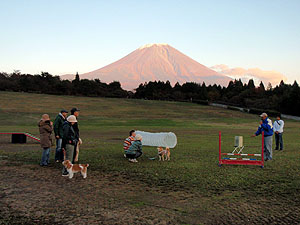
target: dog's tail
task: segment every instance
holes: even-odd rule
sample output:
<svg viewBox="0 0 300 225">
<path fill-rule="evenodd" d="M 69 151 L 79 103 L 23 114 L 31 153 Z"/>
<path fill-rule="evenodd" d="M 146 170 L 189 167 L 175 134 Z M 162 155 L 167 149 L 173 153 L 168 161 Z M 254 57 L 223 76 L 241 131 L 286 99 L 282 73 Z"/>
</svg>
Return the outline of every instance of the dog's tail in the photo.
<svg viewBox="0 0 300 225">
<path fill-rule="evenodd" d="M 89 164 L 86 164 L 86 167 L 89 167 Z"/>
</svg>

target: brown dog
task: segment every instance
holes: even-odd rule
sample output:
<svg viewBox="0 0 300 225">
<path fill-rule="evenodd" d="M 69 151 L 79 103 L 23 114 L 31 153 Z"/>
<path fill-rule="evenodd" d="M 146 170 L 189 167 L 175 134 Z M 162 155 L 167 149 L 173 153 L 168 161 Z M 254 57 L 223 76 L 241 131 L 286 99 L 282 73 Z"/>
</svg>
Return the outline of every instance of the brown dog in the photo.
<svg viewBox="0 0 300 225">
<path fill-rule="evenodd" d="M 168 160 L 169 162 L 170 158 L 170 148 L 168 147 L 165 148 L 167 149 L 163 149 L 163 147 L 158 147 L 157 149 L 158 151 L 159 161 L 163 160 L 161 161 Z"/>
<path fill-rule="evenodd" d="M 68 160 L 66 160 L 61 163 L 65 166 L 65 167 L 67 170 L 69 174 L 69 178 L 71 179 L 73 177 L 74 173 L 81 172 L 81 173 L 84 179 L 85 178 L 87 177 L 87 166 L 88 168 L 89 164 L 73 164 Z"/>
</svg>

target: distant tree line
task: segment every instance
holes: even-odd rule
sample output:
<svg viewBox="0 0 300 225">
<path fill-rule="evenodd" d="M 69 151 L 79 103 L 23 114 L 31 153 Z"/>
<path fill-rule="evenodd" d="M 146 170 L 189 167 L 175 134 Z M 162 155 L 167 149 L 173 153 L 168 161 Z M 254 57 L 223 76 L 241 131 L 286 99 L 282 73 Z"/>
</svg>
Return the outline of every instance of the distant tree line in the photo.
<svg viewBox="0 0 300 225">
<path fill-rule="evenodd" d="M 219 85 L 212 85 L 206 86 L 206 83 L 199 84 L 191 82 L 184 83 L 182 86 L 177 82 L 173 88 L 168 81 L 164 82 L 158 81 L 141 84 L 136 90 L 134 96 L 137 98 L 161 100 L 189 101 L 202 104 L 207 104 L 211 102 L 246 108 L 250 109 L 251 112 L 256 113 L 261 113 L 262 110 L 269 112 L 269 114 L 275 115 L 281 113 L 292 115 L 300 116 L 300 88 L 296 80 L 292 85 L 286 84 L 282 81 L 274 89 L 269 82 L 267 89 L 262 82 L 256 87 L 253 80 L 249 80 L 249 83 L 243 84 L 241 80 L 233 80 L 235 81 L 230 81 L 227 87 L 222 87 Z"/>
<path fill-rule="evenodd" d="M 65 80 L 61 80 L 59 76 L 53 76 L 46 72 L 42 72 L 40 75 L 22 74 L 18 71 L 13 72 L 15 73 L 10 74 L 4 73 L 0 73 L 0 91 L 9 91 L 22 92 L 41 93 L 45 94 L 66 95 L 91 96 L 104 97 L 112 97 L 123 98 L 128 96 L 128 92 L 122 89 L 119 82 L 112 82 L 108 84 L 102 82 L 98 79 L 92 80 L 84 79 L 80 79 L 78 73 L 73 81 Z"/>
<path fill-rule="evenodd" d="M 99 97 L 133 98 L 155 100 L 184 101 L 188 101 L 203 104 L 207 104 L 210 102 L 218 103 L 248 108 L 253 112 L 259 113 L 263 110 L 275 114 L 280 112 L 286 114 L 300 116 L 300 88 L 296 80 L 292 85 L 282 82 L 274 88 L 269 83 L 266 89 L 262 81 L 258 87 L 256 87 L 253 80 L 249 80 L 249 83 L 243 84 L 241 80 L 230 81 L 227 87 L 223 87 L 219 85 L 207 85 L 203 82 L 202 84 L 188 82 L 181 85 L 177 82 L 173 87 L 169 81 L 165 82 L 159 81 L 149 82 L 139 85 L 134 93 L 122 89 L 120 83 L 116 81 L 108 84 L 102 82 L 98 79 L 93 80 L 81 79 L 77 73 L 73 81 L 65 80 L 61 80 L 59 76 L 53 76 L 47 72 L 43 72 L 39 75 L 21 74 L 18 70 L 10 74 L 4 73 L 0 73 L 0 91 L 8 91 L 37 93 L 63 95 L 92 96 Z"/>
</svg>

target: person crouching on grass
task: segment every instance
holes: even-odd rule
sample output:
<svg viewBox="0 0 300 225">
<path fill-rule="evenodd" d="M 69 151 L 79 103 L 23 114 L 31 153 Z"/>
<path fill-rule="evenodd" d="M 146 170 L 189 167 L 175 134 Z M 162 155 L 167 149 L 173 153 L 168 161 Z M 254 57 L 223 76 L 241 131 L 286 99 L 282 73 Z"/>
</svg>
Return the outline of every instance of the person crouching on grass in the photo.
<svg viewBox="0 0 300 225">
<path fill-rule="evenodd" d="M 124 156 L 126 159 L 126 152 L 135 140 L 135 136 L 136 136 L 135 130 L 131 130 L 129 133 L 129 137 L 125 139 L 124 143 L 123 144 L 123 148 L 125 152 Z"/>
<path fill-rule="evenodd" d="M 71 162 L 72 162 L 74 153 L 74 145 L 75 147 L 78 140 L 76 138 L 76 134 L 74 130 L 74 127 L 77 122 L 77 120 L 75 116 L 74 115 L 70 115 L 67 119 L 63 126 L 63 133 L 62 148 L 64 152 L 64 160 L 68 160 Z M 64 167 L 63 166 L 62 176 L 67 176 L 69 175 L 67 169 Z"/>
<path fill-rule="evenodd" d="M 137 163 L 138 162 L 137 159 L 138 158 L 143 154 L 142 151 L 142 145 L 141 140 L 142 142 L 142 136 L 139 134 L 138 133 L 135 137 L 135 139 L 136 139 L 128 149 L 129 150 L 125 150 L 126 156 L 129 160 L 131 162 Z"/>
<path fill-rule="evenodd" d="M 43 149 L 42 157 L 41 159 L 40 166 L 48 166 L 49 162 L 50 154 L 50 148 L 52 144 L 52 140 L 51 136 L 53 129 L 53 124 L 50 120 L 50 118 L 48 114 L 43 114 L 41 119 L 38 124 L 40 136 L 40 140 L 41 146 Z"/>
<path fill-rule="evenodd" d="M 264 159 L 265 161 L 270 160 L 272 160 L 272 144 L 273 126 L 272 121 L 269 119 L 267 114 L 265 113 L 260 114 L 261 120 L 259 123 L 260 124 L 256 133 L 250 137 L 255 137 L 259 135 L 263 132 L 264 132 Z"/>
</svg>

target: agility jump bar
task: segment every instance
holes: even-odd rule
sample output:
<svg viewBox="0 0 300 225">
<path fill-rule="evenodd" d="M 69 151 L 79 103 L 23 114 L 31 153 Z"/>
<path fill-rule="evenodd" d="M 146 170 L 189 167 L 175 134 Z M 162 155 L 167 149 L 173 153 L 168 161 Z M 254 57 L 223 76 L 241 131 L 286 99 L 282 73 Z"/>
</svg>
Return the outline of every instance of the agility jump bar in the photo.
<svg viewBox="0 0 300 225">
<path fill-rule="evenodd" d="M 237 156 L 261 156 L 261 154 L 245 154 L 231 153 L 220 153 L 223 155 L 230 155 L 234 156 L 232 155 Z"/>
<path fill-rule="evenodd" d="M 261 154 L 248 154 L 230 153 L 222 153 L 221 150 L 221 144 L 222 146 L 221 137 L 221 130 L 219 133 L 219 166 L 222 166 L 223 164 L 234 165 L 257 165 L 261 167 L 262 169 L 264 166 L 264 132 L 262 132 L 262 141 Z M 222 155 L 228 155 L 247 156 L 256 156 L 261 157 L 261 160 L 248 158 L 222 158 Z"/>
<path fill-rule="evenodd" d="M 40 142 L 40 138 L 37 137 L 29 133 L 25 132 L 0 132 L 0 134 L 22 134 L 30 138 L 39 142 Z"/>
<path fill-rule="evenodd" d="M 231 160 L 257 160 L 259 159 L 247 158 L 224 158 L 222 159 Z"/>
</svg>

